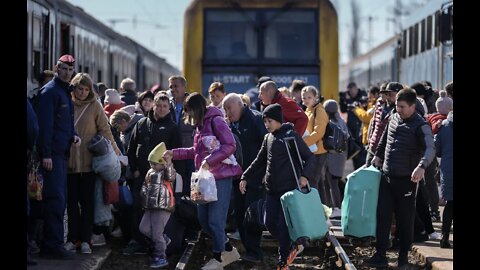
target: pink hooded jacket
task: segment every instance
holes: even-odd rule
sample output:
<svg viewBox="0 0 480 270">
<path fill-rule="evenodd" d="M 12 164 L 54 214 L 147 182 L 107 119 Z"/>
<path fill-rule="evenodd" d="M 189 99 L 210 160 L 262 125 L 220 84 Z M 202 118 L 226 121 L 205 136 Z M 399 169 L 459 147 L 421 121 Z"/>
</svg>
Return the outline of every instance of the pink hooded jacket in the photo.
<svg viewBox="0 0 480 270">
<path fill-rule="evenodd" d="M 173 159 L 177 160 L 194 159 L 196 171 L 198 171 L 203 161 L 206 160 L 210 167 L 210 171 L 214 176 L 216 180 L 232 177 L 233 178 L 241 176 L 243 172 L 240 166 L 222 163 L 222 161 L 235 152 L 236 148 L 236 142 L 230 129 L 224 119 L 221 111 L 215 107 L 211 106 L 207 108 L 203 123 L 201 128 L 197 127 L 194 139 L 193 147 L 187 148 L 181 148 L 173 149 Z M 219 149 L 210 154 L 208 150 L 204 145 L 201 138 L 204 136 L 211 136 L 213 135 L 217 138 L 221 145 Z"/>
</svg>

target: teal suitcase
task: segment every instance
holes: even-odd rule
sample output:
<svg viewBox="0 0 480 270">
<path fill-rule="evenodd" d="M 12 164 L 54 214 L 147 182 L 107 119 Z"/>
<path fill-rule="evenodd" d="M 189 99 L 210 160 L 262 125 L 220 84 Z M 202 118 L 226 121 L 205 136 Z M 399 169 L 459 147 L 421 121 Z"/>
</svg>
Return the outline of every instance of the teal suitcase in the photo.
<svg viewBox="0 0 480 270">
<path fill-rule="evenodd" d="M 281 202 L 287 225 L 290 237 L 294 242 L 303 236 L 312 240 L 322 239 L 328 232 L 328 227 L 324 212 L 324 209 L 319 196 L 318 190 L 311 187 L 309 193 L 304 193 L 297 189 L 285 193 L 281 198 Z"/>
<path fill-rule="evenodd" d="M 344 198 L 342 202 L 341 213 L 341 225 L 344 236 L 357 237 L 355 238 L 376 237 L 376 216 L 380 181 L 381 177 L 381 172 L 373 166 L 367 167 L 362 166 L 358 169 L 347 176 L 348 181 L 347 181 L 344 193 Z"/>
<path fill-rule="evenodd" d="M 304 193 L 300 190 L 298 182 L 297 171 L 293 169 L 297 182 L 298 188 L 287 192 L 281 196 L 280 200 L 288 229 L 290 237 L 293 241 L 297 241 L 300 238 L 307 238 L 312 241 L 313 240 L 321 239 L 327 235 L 328 231 L 328 227 L 322 203 L 317 189 L 308 187 L 308 192 Z M 296 142 L 293 138 L 284 138 L 292 167 L 294 169 L 294 166 L 289 149 L 287 145 L 288 140 L 293 139 L 299 160 L 301 159 Z"/>
</svg>

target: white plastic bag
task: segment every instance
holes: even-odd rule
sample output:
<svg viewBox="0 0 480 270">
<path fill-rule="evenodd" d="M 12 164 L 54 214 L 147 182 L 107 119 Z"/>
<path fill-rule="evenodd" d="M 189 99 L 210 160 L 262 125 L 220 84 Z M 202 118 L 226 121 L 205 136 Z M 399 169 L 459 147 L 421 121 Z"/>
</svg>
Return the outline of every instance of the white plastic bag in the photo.
<svg viewBox="0 0 480 270">
<path fill-rule="evenodd" d="M 315 143 L 311 145 L 310 144 L 309 148 L 312 153 L 316 152 L 318 149 L 317 145 Z M 302 137 L 303 138 L 304 138 L 310 135 L 311 134 L 307 131 L 309 130 L 305 130 L 305 132 Z"/>
<path fill-rule="evenodd" d="M 213 175 L 210 171 L 200 168 L 201 169 L 197 172 L 192 173 L 191 184 L 191 200 L 198 204 L 202 204 L 217 201 L 217 192 L 216 183 L 215 179 Z"/>
</svg>

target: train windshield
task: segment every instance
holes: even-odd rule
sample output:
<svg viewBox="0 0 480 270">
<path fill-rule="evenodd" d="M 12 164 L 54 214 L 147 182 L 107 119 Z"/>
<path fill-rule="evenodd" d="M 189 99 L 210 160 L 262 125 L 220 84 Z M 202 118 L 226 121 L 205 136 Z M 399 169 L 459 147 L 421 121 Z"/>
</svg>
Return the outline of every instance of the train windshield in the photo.
<svg viewBox="0 0 480 270">
<path fill-rule="evenodd" d="M 265 58 L 270 59 L 302 60 L 309 59 L 314 59 L 317 57 L 315 48 L 318 48 L 317 43 L 318 39 L 317 28 L 314 11 L 289 11 L 285 12 L 271 11 L 266 13 L 267 20 L 264 41 L 265 42 L 264 51 Z"/>
<path fill-rule="evenodd" d="M 222 10 L 211 10 L 206 13 L 205 33 L 204 56 L 205 59 L 252 59 L 257 58 L 257 33 L 255 30 L 255 12 L 249 11 L 242 12 Z"/>
<path fill-rule="evenodd" d="M 306 61 L 313 61 L 318 58 L 318 33 L 317 14 L 315 10 L 299 9 L 294 10 L 270 9 L 245 9 L 239 10 L 211 9 L 205 11 L 205 21 L 204 60 L 218 61 L 235 59 L 244 62 L 254 62 L 259 59 L 274 63 L 286 60 L 291 62 Z"/>
</svg>

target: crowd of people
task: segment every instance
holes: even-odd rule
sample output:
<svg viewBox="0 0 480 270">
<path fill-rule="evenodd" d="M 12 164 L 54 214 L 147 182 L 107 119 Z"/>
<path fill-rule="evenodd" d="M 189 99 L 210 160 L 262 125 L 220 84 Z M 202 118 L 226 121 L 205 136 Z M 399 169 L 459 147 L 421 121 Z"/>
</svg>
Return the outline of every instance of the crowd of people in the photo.
<svg viewBox="0 0 480 270">
<path fill-rule="evenodd" d="M 152 268 L 167 267 L 169 255 L 182 250 L 187 241 L 195 241 L 200 230 L 210 236 L 212 243 L 211 258 L 201 269 L 220 269 L 237 260 L 258 264 L 264 260 L 261 246 L 262 230 L 252 229 L 245 221 L 246 209 L 260 200 L 265 200 L 264 224 L 273 237 L 279 241 L 278 269 L 287 269 L 307 243 L 290 240 L 279 196 L 290 190 L 308 185 L 317 189 L 323 204 L 333 209 L 330 219 L 340 219 L 346 160 L 352 159 L 355 169 L 372 165 L 383 170 L 379 194 L 376 254 L 364 263 L 371 266 L 387 266 L 386 251 L 390 248 L 399 247 L 398 267 L 408 264 L 408 252 L 412 243 L 432 238 L 439 239 L 441 248 L 452 247 L 448 239 L 453 218 L 453 81 L 440 91 L 434 90 L 428 82 L 420 82 L 409 86 L 396 82 L 385 83 L 365 91 L 350 83 L 346 92 L 340 92 L 340 103 L 332 99 L 324 100 L 318 88 L 295 79 L 290 88 L 280 89 L 269 76 L 258 79 L 259 101 L 251 105 L 247 95 L 229 93 L 221 82 L 211 83 L 208 98 L 196 92 L 189 93 L 186 79 L 181 76 L 170 76 L 168 90 L 157 86 L 137 93 L 135 81 L 130 78 L 123 79 L 119 89 L 108 88 L 103 82 L 94 83 L 87 73 L 74 73 L 75 59 L 70 54 L 58 58 L 54 71 L 44 71 L 31 99 L 27 99 L 27 133 L 28 137 L 27 156 L 37 156 L 43 182 L 42 199 L 29 198 L 27 252 L 28 263 L 35 264 L 28 255 L 39 252 L 42 257 L 57 259 L 73 259 L 76 251 L 87 254 L 92 253 L 92 246 L 105 244 L 110 237 L 122 237 L 125 241 L 124 255 L 150 254 Z M 108 168 L 119 175 L 114 181 L 120 186 L 128 186 L 133 198 L 132 203 L 106 204 L 103 198 L 104 184 L 112 180 L 97 171 L 105 170 L 91 148 L 98 135 L 104 138 L 104 150 L 116 157 Z M 197 205 L 190 195 L 192 172 L 209 171 L 215 180 L 217 200 Z M 324 143 L 328 122 L 335 123 L 349 138 L 348 149 L 341 151 L 330 150 Z M 301 173 L 299 179 L 294 178 L 284 144 L 285 137 L 293 137 L 298 146 L 304 168 L 293 168 Z M 229 219 L 233 219 L 246 253 L 241 255 L 227 237 L 226 226 Z M 439 221 L 440 198 L 446 202 L 443 217 L 442 235 L 434 231 L 431 221 Z M 391 234 L 392 221 L 396 222 L 396 230 Z M 361 146 L 353 154 L 353 145 Z M 440 165 L 435 157 L 441 157 Z"/>
</svg>

